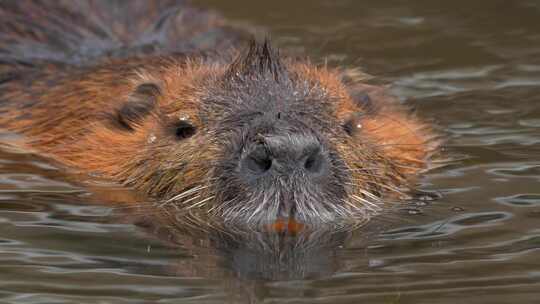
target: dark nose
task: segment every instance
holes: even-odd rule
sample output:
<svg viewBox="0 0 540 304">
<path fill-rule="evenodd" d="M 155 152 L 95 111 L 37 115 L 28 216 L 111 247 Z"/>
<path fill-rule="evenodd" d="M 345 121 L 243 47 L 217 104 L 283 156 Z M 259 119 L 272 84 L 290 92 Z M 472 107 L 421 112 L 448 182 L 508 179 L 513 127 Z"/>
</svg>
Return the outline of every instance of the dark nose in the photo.
<svg viewBox="0 0 540 304">
<path fill-rule="evenodd" d="M 317 177 L 323 175 L 327 172 L 329 163 L 328 158 L 320 142 L 314 136 L 300 135 L 289 135 L 285 136 L 272 136 L 259 138 L 257 142 L 253 144 L 252 149 L 241 161 L 243 167 L 249 171 L 250 175 L 261 176 L 268 173 L 273 173 L 285 175 L 300 171 L 310 177 Z"/>
</svg>

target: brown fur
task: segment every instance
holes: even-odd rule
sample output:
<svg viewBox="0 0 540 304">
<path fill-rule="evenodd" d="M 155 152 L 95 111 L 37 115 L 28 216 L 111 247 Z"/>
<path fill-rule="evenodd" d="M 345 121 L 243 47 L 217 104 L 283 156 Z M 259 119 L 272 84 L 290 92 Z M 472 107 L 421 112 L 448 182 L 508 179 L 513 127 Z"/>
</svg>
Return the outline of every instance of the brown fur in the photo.
<svg viewBox="0 0 540 304">
<path fill-rule="evenodd" d="M 214 82 L 228 71 L 228 61 L 209 61 L 202 58 L 178 54 L 162 55 L 160 51 L 150 55 L 132 55 L 104 57 L 82 64 L 74 64 L 71 59 L 55 60 L 33 60 L 30 66 L 14 60 L 0 64 L 0 90 L 0 127 L 23 134 L 27 138 L 26 145 L 70 167 L 101 176 L 135 188 L 157 198 L 163 193 L 180 193 L 210 179 L 211 165 L 218 156 L 218 134 L 200 133 L 180 144 L 169 138 L 163 122 L 176 121 L 181 117 L 187 117 L 198 130 L 204 131 L 205 127 L 198 114 L 202 84 Z M 427 126 L 411 115 L 380 87 L 368 85 L 358 81 L 346 85 L 343 81 L 343 72 L 290 60 L 285 62 L 288 70 L 297 76 L 323 88 L 336 102 L 333 115 L 344 123 L 348 122 L 360 135 L 344 141 L 333 139 L 339 153 L 353 173 L 352 181 L 356 186 L 351 194 L 359 197 L 358 203 L 368 200 L 369 195 L 360 189 L 374 189 L 378 192 L 399 193 L 401 188 L 410 184 L 418 172 L 427 168 L 430 156 L 436 148 L 432 133 Z M 110 125 L 110 115 L 122 107 L 140 84 L 156 83 L 161 89 L 156 108 L 129 132 Z M 12 27 L 2 30 L 18 40 L 28 36 L 46 45 L 51 38 L 44 32 L 33 32 Z M 127 31 L 124 23 L 114 27 L 114 21 L 110 27 L 121 41 L 129 43 L 137 39 L 136 35 Z M 24 1 L 35 18 L 47 18 L 47 13 L 37 10 L 37 5 Z M 359 105 L 354 96 L 359 92 L 367 95 L 371 102 Z M 0 9 L 0 18 L 14 18 L 12 11 Z M 160 171 L 164 174 L 158 184 L 149 182 Z M 139 23 L 135 31 L 141 32 L 146 23 Z M 178 170 L 182 164 L 186 164 L 181 174 L 172 174 Z M 364 168 L 365 163 L 376 164 L 376 168 Z M 357 118 L 359 112 L 368 114 Z M 190 205 L 194 210 L 201 206 Z"/>
</svg>

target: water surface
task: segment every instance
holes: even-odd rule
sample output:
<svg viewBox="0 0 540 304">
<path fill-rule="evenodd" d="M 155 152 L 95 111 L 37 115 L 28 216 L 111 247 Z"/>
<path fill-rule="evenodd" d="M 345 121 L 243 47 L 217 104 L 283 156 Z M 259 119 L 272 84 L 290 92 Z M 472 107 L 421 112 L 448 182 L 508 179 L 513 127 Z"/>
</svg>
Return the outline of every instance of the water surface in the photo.
<svg viewBox="0 0 540 304">
<path fill-rule="evenodd" d="M 392 92 L 417 108 L 419 116 L 436 122 L 447 138 L 446 153 L 459 160 L 448 166 L 433 171 L 421 181 L 420 189 L 440 192 L 444 197 L 436 201 L 418 200 L 412 210 L 384 218 L 353 234 L 332 239 L 319 238 L 318 245 L 294 245 L 294 239 L 271 245 L 281 246 L 281 255 L 241 242 L 186 237 L 171 241 L 161 234 L 126 221 L 111 208 L 89 203 L 96 197 L 92 191 L 68 181 L 61 171 L 37 156 L 2 147 L 0 156 L 0 301 L 6 303 L 431 303 L 537 303 L 540 295 L 540 4 L 536 1 L 481 0 L 477 1 L 409 1 L 299 0 L 295 1 L 203 0 L 200 4 L 220 11 L 232 21 L 269 31 L 274 41 L 284 49 L 309 55 L 314 61 L 335 66 L 361 67 L 379 81 L 393 84 Z"/>
</svg>

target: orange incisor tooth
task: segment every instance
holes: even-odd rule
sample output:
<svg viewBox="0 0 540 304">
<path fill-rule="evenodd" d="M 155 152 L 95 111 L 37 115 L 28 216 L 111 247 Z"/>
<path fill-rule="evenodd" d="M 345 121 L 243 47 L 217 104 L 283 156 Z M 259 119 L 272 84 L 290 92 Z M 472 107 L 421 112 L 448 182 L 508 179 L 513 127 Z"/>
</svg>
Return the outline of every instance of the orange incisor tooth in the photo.
<svg viewBox="0 0 540 304">
<path fill-rule="evenodd" d="M 271 231 L 280 233 L 287 232 L 293 234 L 295 234 L 299 232 L 303 229 L 304 225 L 292 219 L 282 220 L 284 219 L 278 219 L 272 224 L 271 225 Z"/>
</svg>

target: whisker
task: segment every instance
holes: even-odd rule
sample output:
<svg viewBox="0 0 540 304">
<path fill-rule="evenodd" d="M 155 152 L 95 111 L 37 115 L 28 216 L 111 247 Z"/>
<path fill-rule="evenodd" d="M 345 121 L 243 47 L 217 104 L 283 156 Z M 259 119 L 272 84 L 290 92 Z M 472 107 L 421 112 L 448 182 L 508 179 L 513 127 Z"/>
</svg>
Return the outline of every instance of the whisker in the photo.
<svg viewBox="0 0 540 304">
<path fill-rule="evenodd" d="M 210 196 L 210 197 L 204 199 L 188 207 L 188 210 L 194 208 L 204 205 L 204 203 L 205 203 L 210 200 L 214 198 L 214 196 Z"/>
<path fill-rule="evenodd" d="M 208 188 L 210 186 L 199 186 L 192 188 L 181 193 L 167 200 L 166 199 L 166 203 L 173 201 L 178 200 L 194 192 L 204 189 Z"/>
</svg>

